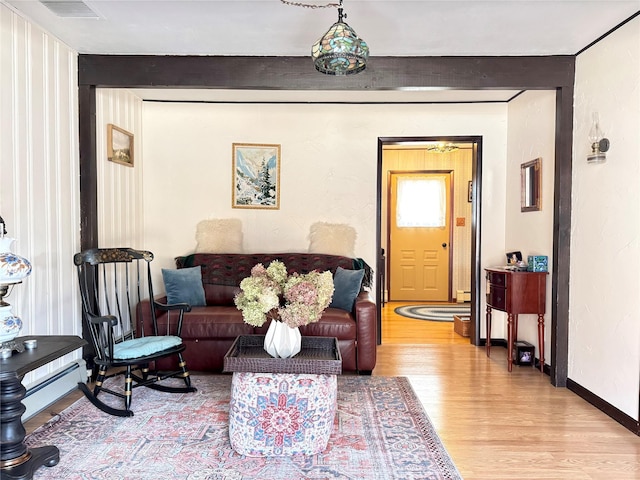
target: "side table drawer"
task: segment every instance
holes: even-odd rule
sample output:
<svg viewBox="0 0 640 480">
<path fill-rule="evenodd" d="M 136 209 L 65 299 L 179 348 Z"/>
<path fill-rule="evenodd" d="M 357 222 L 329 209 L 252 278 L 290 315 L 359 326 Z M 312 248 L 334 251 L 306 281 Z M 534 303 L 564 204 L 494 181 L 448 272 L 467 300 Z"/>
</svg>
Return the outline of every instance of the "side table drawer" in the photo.
<svg viewBox="0 0 640 480">
<path fill-rule="evenodd" d="M 487 304 L 492 307 L 501 311 L 505 311 L 506 307 L 506 288 L 492 285 L 490 291 L 487 295 Z"/>
<path fill-rule="evenodd" d="M 497 286 L 507 287 L 506 286 L 506 275 L 505 273 L 493 272 L 487 272 L 487 278 L 490 284 L 492 284 L 492 287 Z"/>
</svg>

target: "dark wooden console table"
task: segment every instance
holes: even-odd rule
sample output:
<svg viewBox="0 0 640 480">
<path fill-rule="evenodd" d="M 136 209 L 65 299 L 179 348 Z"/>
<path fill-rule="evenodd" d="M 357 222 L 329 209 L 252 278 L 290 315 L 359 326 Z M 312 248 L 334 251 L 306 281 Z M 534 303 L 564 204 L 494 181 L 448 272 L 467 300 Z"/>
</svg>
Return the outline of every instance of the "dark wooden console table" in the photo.
<svg viewBox="0 0 640 480">
<path fill-rule="evenodd" d="M 15 342 L 22 342 L 29 339 L 37 339 L 37 348 L 17 353 L 6 359 L 0 359 L 0 404 L 1 426 L 0 463 L 0 478 L 9 480 L 18 479 L 31 479 L 35 470 L 44 465 L 50 467 L 56 465 L 59 460 L 59 449 L 54 446 L 46 446 L 28 449 L 24 443 L 26 432 L 21 420 L 21 416 L 27 408 L 21 403 L 27 391 L 20 381 L 27 373 L 46 364 L 87 344 L 82 338 L 75 336 L 29 336 L 16 338 Z"/>
<path fill-rule="evenodd" d="M 487 282 L 486 291 L 486 327 L 487 333 L 486 350 L 487 356 L 490 356 L 491 340 L 491 317 L 492 308 L 507 313 L 507 351 L 508 371 L 512 370 L 514 342 L 517 340 L 518 314 L 538 314 L 538 345 L 540 365 L 540 370 L 544 371 L 544 319 L 546 300 L 546 279 L 548 272 L 513 271 L 498 267 L 485 269 Z"/>
</svg>

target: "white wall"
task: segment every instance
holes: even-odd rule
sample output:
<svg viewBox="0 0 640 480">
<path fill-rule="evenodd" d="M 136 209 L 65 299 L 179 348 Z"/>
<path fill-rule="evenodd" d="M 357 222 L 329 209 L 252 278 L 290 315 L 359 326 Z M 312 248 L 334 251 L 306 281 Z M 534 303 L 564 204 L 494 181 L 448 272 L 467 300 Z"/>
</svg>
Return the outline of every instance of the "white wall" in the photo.
<svg viewBox="0 0 640 480">
<path fill-rule="evenodd" d="M 21 335 L 82 335 L 76 274 L 72 256 L 80 250 L 77 70 L 77 53 L 10 10 L 0 3 L 0 96 L 1 102 L 0 117 L 2 137 L 0 144 L 0 214 L 6 221 L 9 234 L 18 239 L 13 250 L 29 259 L 33 265 L 33 274 L 15 288 L 8 300 L 24 323 Z M 142 103 L 140 99 L 124 90 L 98 90 L 96 107 L 99 216 L 99 243 L 101 247 L 126 245 L 136 248 L 144 247 L 142 194 L 143 182 L 142 142 L 134 142 L 136 163 L 133 169 L 107 161 L 106 146 L 107 123 L 113 123 L 133 133 L 136 140 L 140 131 Z M 23 382 L 28 386 L 81 356 L 81 349 L 27 375 Z"/>
<path fill-rule="evenodd" d="M 144 248 L 143 226 L 144 222 L 143 200 L 144 180 L 144 160 L 141 137 L 142 127 L 142 102 L 140 98 L 123 89 L 96 89 L 96 137 L 98 184 L 98 238 L 100 247 L 119 247 Z M 107 126 L 110 122 L 134 135 L 134 167 L 125 166 L 107 160 Z"/>
<path fill-rule="evenodd" d="M 640 344 L 640 169 L 640 16 L 636 18 L 577 57 L 576 66 L 572 213 L 571 266 L 568 377 L 637 420 L 639 410 Z M 593 112 L 598 112 L 602 129 L 611 142 L 607 163 L 587 165 L 586 156 L 590 152 L 588 136 Z"/>
<path fill-rule="evenodd" d="M 545 348 L 544 357 L 547 364 L 551 362 L 551 285 L 553 257 L 554 182 L 555 154 L 555 91 L 528 91 L 510 102 L 508 110 L 508 150 L 506 192 L 508 200 L 506 206 L 506 251 L 521 251 L 524 259 L 529 255 L 547 255 L 549 263 L 549 274 L 547 278 L 547 287 L 545 323 Z M 542 175 L 541 210 L 534 212 L 521 212 L 521 164 L 538 158 L 542 158 Z M 518 339 L 527 341 L 536 347 L 536 354 L 539 358 L 537 330 L 537 315 L 519 315 L 518 330 Z M 503 256 L 502 265 L 506 261 Z"/>
<path fill-rule="evenodd" d="M 33 265 L 33 274 L 17 286 L 7 300 L 12 304 L 14 313 L 23 319 L 22 335 L 82 335 L 76 274 L 72 259 L 79 247 L 79 230 L 77 54 L 0 3 L 0 213 L 6 222 L 9 235 L 17 239 L 12 251 L 29 259 Z M 80 357 L 80 349 L 27 375 L 23 382 L 28 385 Z"/>
<path fill-rule="evenodd" d="M 145 225 L 146 246 L 156 254 L 158 267 L 172 268 L 174 256 L 192 253 L 195 247 L 195 229 L 199 221 L 208 218 L 238 218 L 242 220 L 245 252 L 307 251 L 309 226 L 317 221 L 351 224 L 358 231 L 355 254 L 372 266 L 376 265 L 376 212 L 377 138 L 382 137 L 441 135 L 482 135 L 484 152 L 483 224 L 490 226 L 482 231 L 483 256 L 491 265 L 504 254 L 505 163 L 506 159 L 506 104 L 424 105 L 212 104 L 162 103 L 144 102 L 143 122 Z M 280 210 L 252 210 L 231 208 L 231 152 L 233 142 L 282 144 Z"/>
</svg>

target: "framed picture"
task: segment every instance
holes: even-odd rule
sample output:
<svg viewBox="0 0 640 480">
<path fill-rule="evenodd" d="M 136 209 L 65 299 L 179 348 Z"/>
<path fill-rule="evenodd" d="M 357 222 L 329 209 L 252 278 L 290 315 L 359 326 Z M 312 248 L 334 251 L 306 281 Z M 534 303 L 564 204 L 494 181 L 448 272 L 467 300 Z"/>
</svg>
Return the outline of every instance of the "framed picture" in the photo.
<svg viewBox="0 0 640 480">
<path fill-rule="evenodd" d="M 280 193 L 280 144 L 253 144 L 233 143 L 232 156 L 232 208 L 279 209 Z"/>
<path fill-rule="evenodd" d="M 469 181 L 468 184 L 468 202 L 471 203 L 473 199 L 473 188 L 472 181 Z"/>
<path fill-rule="evenodd" d="M 125 166 L 133 167 L 134 163 L 134 138 L 133 134 L 123 129 L 112 124 L 107 124 L 107 154 L 108 160 Z"/>
<path fill-rule="evenodd" d="M 516 265 L 523 260 L 522 253 L 519 251 L 515 251 L 511 252 L 506 252 L 507 265 Z"/>
<path fill-rule="evenodd" d="M 517 365 L 526 365 L 533 366 L 535 362 L 535 347 L 531 344 L 525 341 L 515 341 L 514 344 L 512 358 L 512 362 Z"/>
<path fill-rule="evenodd" d="M 528 162 L 521 164 L 521 212 L 540 211 L 541 209 L 541 157 Z"/>
</svg>

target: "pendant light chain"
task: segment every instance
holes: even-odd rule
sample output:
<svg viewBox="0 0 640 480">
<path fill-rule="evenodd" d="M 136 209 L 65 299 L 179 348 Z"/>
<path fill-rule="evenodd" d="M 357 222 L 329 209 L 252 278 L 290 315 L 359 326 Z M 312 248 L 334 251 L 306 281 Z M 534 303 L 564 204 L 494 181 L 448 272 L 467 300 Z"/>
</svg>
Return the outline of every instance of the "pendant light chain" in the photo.
<svg viewBox="0 0 640 480">
<path fill-rule="evenodd" d="M 330 3 L 323 5 L 314 4 L 310 4 L 299 2 L 294 2 L 286 0 L 279 0 L 284 4 L 292 6 L 296 6 L 306 8 L 316 9 L 325 8 L 334 8 L 342 6 L 342 0 L 340 0 L 340 4 L 334 3 Z"/>
</svg>

